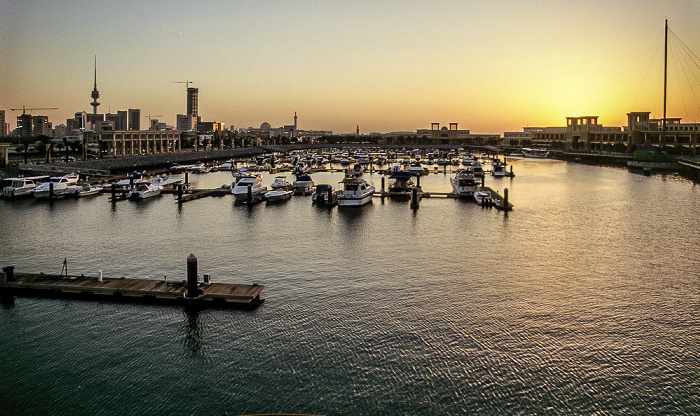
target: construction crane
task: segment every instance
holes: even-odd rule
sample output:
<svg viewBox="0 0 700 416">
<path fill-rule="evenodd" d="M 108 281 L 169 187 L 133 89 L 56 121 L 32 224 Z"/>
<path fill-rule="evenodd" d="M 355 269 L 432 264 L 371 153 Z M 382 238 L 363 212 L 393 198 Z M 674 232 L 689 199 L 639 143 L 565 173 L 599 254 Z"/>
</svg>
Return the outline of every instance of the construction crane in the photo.
<svg viewBox="0 0 700 416">
<path fill-rule="evenodd" d="M 184 83 L 186 84 L 186 88 L 189 88 L 189 84 L 191 83 L 195 83 L 192 81 L 175 81 L 170 83 Z"/>
<path fill-rule="evenodd" d="M 22 111 L 22 115 L 26 114 L 26 110 L 34 111 L 45 110 L 58 110 L 58 108 L 26 108 L 26 106 L 21 107 L 23 108 L 12 108 L 11 111 Z"/>
<path fill-rule="evenodd" d="M 151 118 L 159 117 L 163 117 L 163 115 L 150 115 L 150 114 L 143 117 L 147 117 L 149 120 L 149 126 L 151 122 Z"/>
</svg>

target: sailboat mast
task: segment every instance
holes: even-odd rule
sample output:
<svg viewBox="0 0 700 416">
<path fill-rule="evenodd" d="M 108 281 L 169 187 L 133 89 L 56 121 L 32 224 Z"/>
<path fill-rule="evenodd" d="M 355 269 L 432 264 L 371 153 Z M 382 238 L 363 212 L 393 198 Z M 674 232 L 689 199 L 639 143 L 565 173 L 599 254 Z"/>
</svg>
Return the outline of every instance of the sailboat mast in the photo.
<svg viewBox="0 0 700 416">
<path fill-rule="evenodd" d="M 662 150 L 665 146 L 666 126 L 666 115 L 667 93 L 667 57 L 668 35 L 668 26 L 667 19 L 665 19 L 665 38 L 664 61 L 664 81 L 663 104 L 663 112 L 662 129 L 661 146 Z"/>
</svg>

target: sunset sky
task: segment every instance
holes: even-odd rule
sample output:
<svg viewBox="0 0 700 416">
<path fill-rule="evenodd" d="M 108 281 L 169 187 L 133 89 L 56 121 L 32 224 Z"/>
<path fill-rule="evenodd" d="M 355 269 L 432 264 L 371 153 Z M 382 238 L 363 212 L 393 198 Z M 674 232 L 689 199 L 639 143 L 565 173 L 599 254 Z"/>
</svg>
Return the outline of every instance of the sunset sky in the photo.
<svg viewBox="0 0 700 416">
<path fill-rule="evenodd" d="M 359 124 L 361 133 L 407 131 L 454 122 L 476 134 L 521 131 L 524 126 L 564 126 L 566 116 L 597 115 L 604 126 L 624 126 L 629 111 L 648 111 L 661 118 L 664 17 L 672 30 L 695 54 L 700 56 L 700 0 L 632 0 L 416 1 L 253 0 L 247 1 L 215 0 L 208 1 L 0 0 L 0 105 L 14 129 L 18 107 L 56 107 L 60 110 L 31 112 L 48 116 L 55 126 L 78 111 L 92 112 L 93 61 L 96 54 L 100 113 L 140 107 L 143 127 L 148 115 L 164 115 L 159 120 L 175 125 L 176 114 L 186 113 L 185 85 L 171 82 L 190 80 L 199 90 L 199 112 L 203 119 L 240 127 L 257 126 L 266 121 L 274 127 L 292 123 L 295 110 L 299 116 L 299 129 L 323 129 L 341 133 L 353 132 Z M 685 67 L 673 66 L 669 52 L 669 116 L 683 117 L 686 122 L 700 122 L 699 88 L 677 78 L 689 73 Z"/>
</svg>

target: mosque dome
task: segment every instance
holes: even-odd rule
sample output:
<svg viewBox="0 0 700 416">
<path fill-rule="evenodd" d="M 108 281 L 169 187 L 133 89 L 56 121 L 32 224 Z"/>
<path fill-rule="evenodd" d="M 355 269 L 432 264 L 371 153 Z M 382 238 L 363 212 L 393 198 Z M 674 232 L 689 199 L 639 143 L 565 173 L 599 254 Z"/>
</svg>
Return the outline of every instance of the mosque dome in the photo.
<svg viewBox="0 0 700 416">
<path fill-rule="evenodd" d="M 270 123 L 266 122 L 265 122 L 260 125 L 260 130 L 271 130 L 271 126 Z"/>
</svg>

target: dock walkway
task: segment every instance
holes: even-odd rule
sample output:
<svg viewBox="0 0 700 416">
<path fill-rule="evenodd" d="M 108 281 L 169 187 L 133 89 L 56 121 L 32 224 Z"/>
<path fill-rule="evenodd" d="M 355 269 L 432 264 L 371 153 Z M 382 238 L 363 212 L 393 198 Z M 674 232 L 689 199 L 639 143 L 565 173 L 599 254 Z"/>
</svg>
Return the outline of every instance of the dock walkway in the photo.
<svg viewBox="0 0 700 416">
<path fill-rule="evenodd" d="M 82 276 L 49 275 L 45 274 L 14 273 L 12 278 L 0 282 L 0 290 L 4 293 L 34 296 L 60 297 L 64 296 L 111 300 L 126 300 L 150 302 L 159 302 L 210 307 L 232 307 L 253 308 L 264 301 L 259 296 L 265 286 L 256 284 L 248 285 L 217 283 L 199 283 L 200 294 L 193 298 L 185 298 L 188 288 L 187 280 L 176 281 L 123 278 L 103 278 Z"/>
</svg>

